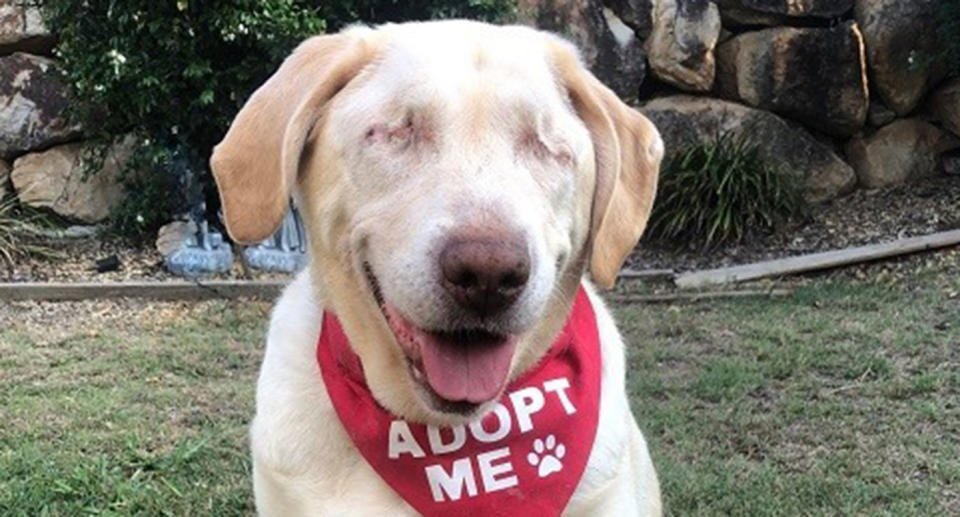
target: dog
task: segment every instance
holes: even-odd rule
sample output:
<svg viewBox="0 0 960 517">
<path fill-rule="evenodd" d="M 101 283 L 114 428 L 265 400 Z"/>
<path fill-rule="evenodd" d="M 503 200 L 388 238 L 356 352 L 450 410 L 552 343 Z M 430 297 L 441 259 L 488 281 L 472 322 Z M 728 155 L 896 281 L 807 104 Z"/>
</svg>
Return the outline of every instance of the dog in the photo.
<svg viewBox="0 0 960 517">
<path fill-rule="evenodd" d="M 305 40 L 246 102 L 210 159 L 230 236 L 239 243 L 253 243 L 268 237 L 281 222 L 291 196 L 301 209 L 309 237 L 310 263 L 285 290 L 273 310 L 256 396 L 256 413 L 250 432 L 257 513 L 267 516 L 548 515 L 593 516 L 660 515 L 661 503 L 657 477 L 643 436 L 632 415 L 626 393 L 624 343 L 593 284 L 608 288 L 644 230 L 655 195 L 664 143 L 654 125 L 589 74 L 574 46 L 557 36 L 530 28 L 457 20 L 355 27 Z M 574 345 L 557 344 L 573 325 L 584 338 L 577 365 L 556 379 L 534 378 Z M 500 502 L 462 508 L 486 497 L 500 497 Z M 596 396 L 589 392 L 589 371 L 596 374 Z M 510 432 L 508 445 L 489 451 Z M 367 449 L 364 436 L 380 444 Z M 536 385 L 520 387 L 525 375 Z M 574 312 L 587 324 L 571 323 Z"/>
</svg>

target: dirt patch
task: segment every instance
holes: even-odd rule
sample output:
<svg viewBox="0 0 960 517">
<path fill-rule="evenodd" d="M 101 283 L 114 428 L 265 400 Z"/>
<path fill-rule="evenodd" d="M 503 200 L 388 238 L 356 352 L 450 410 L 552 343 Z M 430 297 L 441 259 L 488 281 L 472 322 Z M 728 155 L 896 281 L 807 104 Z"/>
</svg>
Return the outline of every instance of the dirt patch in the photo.
<svg viewBox="0 0 960 517">
<path fill-rule="evenodd" d="M 0 282 L 108 282 L 131 281 L 165 281 L 179 279 L 164 268 L 162 256 L 154 248 L 146 246 L 134 246 L 119 239 L 106 237 L 58 240 L 46 243 L 59 254 L 56 258 L 35 258 L 18 261 L 13 267 L 5 268 L 0 263 Z M 204 277 L 210 279 L 268 279 L 283 278 L 288 275 L 253 271 L 249 276 L 245 275 L 239 260 L 235 260 L 230 272 Z M 119 262 L 119 269 L 102 273 L 98 272 L 96 266 L 98 261 L 115 255 Z"/>
<path fill-rule="evenodd" d="M 946 176 L 908 185 L 901 185 L 875 190 L 859 190 L 848 196 L 811 208 L 806 220 L 786 227 L 775 233 L 755 235 L 744 243 L 705 250 L 691 248 L 676 250 L 645 239 L 628 260 L 628 266 L 637 269 L 652 269 L 667 268 L 684 271 L 723 267 L 760 261 L 891 241 L 901 238 L 923 235 L 960 228 L 960 176 Z"/>
<path fill-rule="evenodd" d="M 874 190 L 860 190 L 846 197 L 813 207 L 805 220 L 797 222 L 774 233 L 756 235 L 742 244 L 726 246 L 710 250 L 693 249 L 671 249 L 645 239 L 628 259 L 627 267 L 638 269 L 670 269 L 685 271 L 714 268 L 882 242 L 960 228 L 960 176 L 944 176 L 917 183 Z M 61 252 L 61 258 L 21 260 L 13 268 L 0 268 L 0 282 L 27 282 L 58 281 L 112 282 L 128 280 L 172 280 L 176 278 L 164 269 L 161 255 L 151 247 L 135 247 L 115 239 L 59 240 L 51 245 Z M 954 249 L 925 253 L 863 266 L 844 268 L 840 274 L 855 278 L 898 276 L 928 267 L 960 269 L 960 250 Z M 120 263 L 119 270 L 99 274 L 95 268 L 97 260 L 116 255 Z M 237 259 L 231 272 L 209 278 L 229 279 L 247 278 Z M 259 279 L 284 278 L 288 275 L 254 272 L 252 277 Z"/>
<path fill-rule="evenodd" d="M 89 339 L 107 331 L 122 334 L 132 332 L 161 332 L 182 321 L 202 320 L 205 316 L 223 309 L 227 302 L 220 301 L 148 302 L 132 299 L 96 300 L 54 303 L 40 302 L 12 302 L 0 304 L 0 328 L 22 334 L 38 345 L 47 346 L 78 339 Z M 271 303 L 263 301 L 242 303 L 258 316 L 266 319 Z"/>
</svg>

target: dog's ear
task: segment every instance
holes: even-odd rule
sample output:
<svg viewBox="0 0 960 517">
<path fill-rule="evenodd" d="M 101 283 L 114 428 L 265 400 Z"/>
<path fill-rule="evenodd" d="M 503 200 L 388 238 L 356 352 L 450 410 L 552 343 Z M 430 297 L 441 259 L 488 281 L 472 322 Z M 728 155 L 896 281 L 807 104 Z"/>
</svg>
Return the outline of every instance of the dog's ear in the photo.
<svg viewBox="0 0 960 517">
<path fill-rule="evenodd" d="M 301 44 L 251 97 L 237 115 L 223 140 L 214 149 L 210 163 L 220 194 L 227 230 L 235 241 L 245 243 L 259 242 L 272 234 L 282 221 L 293 186 L 296 182 L 301 158 L 308 136 L 321 116 L 327 102 L 351 80 L 373 57 L 372 45 L 353 31 L 339 34 L 314 37 Z"/>
<path fill-rule="evenodd" d="M 644 116 L 624 103 L 585 68 L 575 51 L 565 43 L 553 42 L 551 46 L 553 65 L 561 83 L 565 87 L 574 108 L 588 129 L 594 146 L 596 175 L 591 217 L 590 268 L 593 279 L 599 286 L 612 288 L 623 262 L 635 246 L 646 226 L 655 197 L 660 164 L 664 153 L 662 140 L 655 126 Z"/>
</svg>

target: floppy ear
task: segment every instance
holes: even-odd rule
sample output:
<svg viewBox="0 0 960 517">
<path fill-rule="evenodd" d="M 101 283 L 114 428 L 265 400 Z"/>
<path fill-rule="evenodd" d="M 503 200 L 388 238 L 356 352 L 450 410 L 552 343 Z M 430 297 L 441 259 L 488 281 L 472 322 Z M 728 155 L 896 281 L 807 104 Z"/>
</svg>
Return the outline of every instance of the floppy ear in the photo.
<svg viewBox="0 0 960 517">
<path fill-rule="evenodd" d="M 261 241 L 273 233 L 282 220 L 293 187 L 297 180 L 300 160 L 308 135 L 321 116 L 326 103 L 352 79 L 372 58 L 373 52 L 370 44 L 357 35 L 355 30 L 346 33 L 314 37 L 301 44 L 251 97 L 237 115 L 223 140 L 214 149 L 210 163 L 219 190 L 228 232 L 235 241 L 245 243 Z"/>
<path fill-rule="evenodd" d="M 590 271 L 594 280 L 601 287 L 612 288 L 623 262 L 635 246 L 646 226 L 655 197 L 660 164 L 663 156 L 663 143 L 655 126 L 644 116 L 624 103 L 585 68 L 574 50 L 565 44 L 555 42 L 552 46 L 555 69 L 568 93 L 574 108 L 589 130 L 593 144 L 596 162 L 596 178 L 591 217 Z"/>
</svg>

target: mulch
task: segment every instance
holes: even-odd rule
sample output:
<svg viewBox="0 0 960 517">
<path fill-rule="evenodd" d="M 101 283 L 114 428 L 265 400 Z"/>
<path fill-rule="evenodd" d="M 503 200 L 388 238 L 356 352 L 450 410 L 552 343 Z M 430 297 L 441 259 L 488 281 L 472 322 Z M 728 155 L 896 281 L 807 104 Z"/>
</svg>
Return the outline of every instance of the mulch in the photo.
<svg viewBox="0 0 960 517">
<path fill-rule="evenodd" d="M 916 183 L 875 190 L 859 190 L 847 196 L 813 208 L 805 219 L 771 233 L 753 235 L 742 243 L 708 250 L 696 249 L 674 249 L 643 240 L 628 260 L 626 266 L 637 270 L 654 269 L 672 269 L 679 272 L 721 267 L 875 243 L 960 228 L 960 176 L 943 176 Z M 63 239 L 49 244 L 60 253 L 56 259 L 34 258 L 19 261 L 12 267 L 0 267 L 0 282 L 85 282 L 166 281 L 177 279 L 164 269 L 161 255 L 151 246 L 134 246 L 117 239 L 86 238 L 75 240 Z M 846 268 L 839 273 L 857 278 L 889 274 L 896 276 L 929 266 L 960 269 L 960 251 L 953 249 L 885 261 L 880 264 Z M 117 270 L 103 273 L 96 272 L 96 261 L 115 255 L 121 264 Z M 224 279 L 246 279 L 238 260 L 231 272 L 211 278 Z M 254 272 L 254 279 L 276 279 L 284 275 Z"/>
<path fill-rule="evenodd" d="M 672 248 L 644 239 L 628 259 L 628 267 L 639 270 L 667 268 L 679 272 L 718 268 L 897 240 L 903 238 L 960 229 L 960 176 L 943 176 L 915 183 L 874 190 L 859 190 L 849 195 L 812 208 L 806 218 L 771 233 L 756 233 L 741 243 L 707 250 L 692 248 L 680 249 Z M 930 268 L 955 270 L 960 272 L 960 249 L 951 248 L 943 250 L 848 267 L 828 273 L 857 279 L 895 277 Z M 803 276 L 807 278 L 823 275 L 815 273 Z"/>
</svg>

